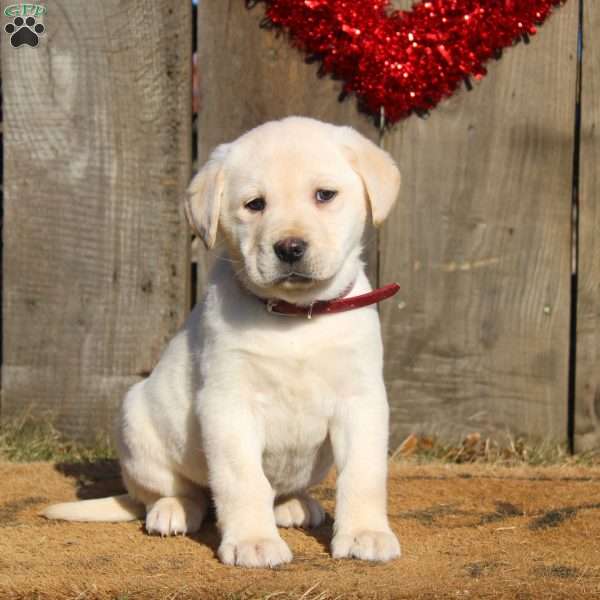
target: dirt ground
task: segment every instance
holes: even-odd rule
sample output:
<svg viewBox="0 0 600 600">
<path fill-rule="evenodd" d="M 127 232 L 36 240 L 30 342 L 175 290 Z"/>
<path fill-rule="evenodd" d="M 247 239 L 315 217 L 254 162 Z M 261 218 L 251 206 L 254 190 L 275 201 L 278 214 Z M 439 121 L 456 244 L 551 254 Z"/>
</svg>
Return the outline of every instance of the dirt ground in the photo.
<svg viewBox="0 0 600 600">
<path fill-rule="evenodd" d="M 200 598 L 240 600 L 259 598 L 326 600 L 337 598 L 600 598 L 600 468 L 575 467 L 505 468 L 490 466 L 392 464 L 390 468 L 389 505 L 392 526 L 401 539 L 403 558 L 385 565 L 330 558 L 328 548 L 332 527 L 331 519 L 314 531 L 281 530 L 295 556 L 292 564 L 273 570 L 245 570 L 221 565 L 215 556 L 219 536 L 213 522 L 206 523 L 196 536 L 163 539 L 146 535 L 141 522 L 110 524 L 48 522 L 36 514 L 47 503 L 60 500 L 108 495 L 121 490 L 115 463 L 91 465 L 39 463 L 28 464 L 0 463 L 0 598 L 82 599 L 174 599 Z M 334 496 L 332 478 L 314 492 L 331 516 Z"/>
</svg>

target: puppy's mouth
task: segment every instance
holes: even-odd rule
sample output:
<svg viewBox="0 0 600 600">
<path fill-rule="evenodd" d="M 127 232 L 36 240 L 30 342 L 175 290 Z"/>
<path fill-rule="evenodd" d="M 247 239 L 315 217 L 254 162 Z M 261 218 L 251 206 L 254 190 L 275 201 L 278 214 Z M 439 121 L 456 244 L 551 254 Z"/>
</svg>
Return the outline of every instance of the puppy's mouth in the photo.
<svg viewBox="0 0 600 600">
<path fill-rule="evenodd" d="M 302 285 L 308 285 L 315 282 L 315 279 L 307 274 L 295 272 L 291 272 L 283 275 L 276 279 L 275 282 L 278 285 L 291 286 Z"/>
</svg>

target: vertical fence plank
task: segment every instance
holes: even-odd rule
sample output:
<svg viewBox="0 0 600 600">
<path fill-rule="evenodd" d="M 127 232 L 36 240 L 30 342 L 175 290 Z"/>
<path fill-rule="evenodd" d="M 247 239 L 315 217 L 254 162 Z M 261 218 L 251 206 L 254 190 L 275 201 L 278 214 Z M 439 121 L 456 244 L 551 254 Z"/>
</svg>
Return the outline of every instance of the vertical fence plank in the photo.
<svg viewBox="0 0 600 600">
<path fill-rule="evenodd" d="M 584 3 L 583 39 L 582 108 L 581 158 L 580 167 L 579 253 L 578 276 L 576 392 L 575 403 L 575 449 L 581 451 L 600 447 L 600 229 L 600 206 L 597 201 L 600 188 L 599 166 L 600 162 L 600 136 L 598 130 L 600 126 L 600 45 L 598 41 L 600 34 L 600 11 L 597 3 L 589 0 Z"/>
<path fill-rule="evenodd" d="M 188 236 L 180 204 L 190 173 L 191 143 L 191 6 L 186 2 L 147 2 L 140 0 L 90 2 L 58 0 L 47 2 L 46 31 L 38 48 L 12 48 L 4 34 L 2 43 L 5 145 L 4 296 L 3 300 L 4 348 L 2 412 L 5 416 L 32 407 L 53 413 L 64 432 L 81 437 L 109 428 L 115 407 L 126 388 L 151 370 L 163 346 L 185 316 L 188 294 Z"/>
<path fill-rule="evenodd" d="M 376 142 L 377 130 L 366 117 L 358 113 L 353 99 L 339 104 L 337 98 L 341 89 L 340 84 L 328 78 L 320 79 L 316 76 L 318 65 L 305 63 L 303 54 L 291 47 L 285 36 L 266 31 L 258 26 L 264 15 L 264 8 L 262 4 L 251 10 L 245 8 L 243 0 L 200 1 L 198 19 L 199 64 L 201 73 L 202 97 L 198 129 L 199 151 L 199 164 L 203 163 L 212 149 L 220 143 L 232 140 L 249 129 L 267 121 L 293 115 L 307 116 L 334 123 L 352 126 Z M 367 260 L 373 283 L 376 277 L 377 242 L 375 230 L 369 230 L 365 236 Z M 202 294 L 211 258 L 201 249 L 198 256 L 198 293 Z"/>
<path fill-rule="evenodd" d="M 391 397 L 393 442 L 416 430 L 454 440 L 474 431 L 506 441 L 505 433 L 566 441 L 569 354 L 571 199 L 577 27 L 577 2 L 569 2 L 543 26 L 531 43 L 508 50 L 497 64 L 490 64 L 489 75 L 469 93 L 464 90 L 442 105 L 425 122 L 413 117 L 399 126 L 385 144 L 399 162 L 403 177 L 400 205 L 381 233 L 381 282 L 398 280 L 403 288 L 401 300 L 381 306 L 386 344 L 386 375 Z"/>
</svg>

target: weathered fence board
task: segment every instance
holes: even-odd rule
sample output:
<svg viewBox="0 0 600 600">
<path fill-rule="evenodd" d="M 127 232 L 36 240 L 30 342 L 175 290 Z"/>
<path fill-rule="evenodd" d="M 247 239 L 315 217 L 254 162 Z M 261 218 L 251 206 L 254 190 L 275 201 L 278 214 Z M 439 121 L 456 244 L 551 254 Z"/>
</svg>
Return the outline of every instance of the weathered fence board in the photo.
<svg viewBox="0 0 600 600">
<path fill-rule="evenodd" d="M 499 63 L 490 65 L 490 74 L 470 93 L 463 91 L 439 107 L 426 122 L 413 117 L 400 125 L 384 144 L 397 159 L 404 177 L 400 204 L 380 234 L 380 281 L 398 280 L 403 288 L 400 300 L 382 305 L 383 327 L 386 343 L 386 377 L 391 400 L 393 440 L 397 442 L 413 430 L 455 439 L 471 431 L 506 440 L 505 433 L 566 441 L 569 346 L 572 168 L 577 26 L 577 2 L 570 2 L 542 28 L 531 44 L 509 49 Z"/>
<path fill-rule="evenodd" d="M 12 48 L 3 32 L 1 47 L 5 154 L 4 203 L 2 415 L 11 415 L 29 407 L 54 413 L 63 431 L 80 437 L 106 428 L 125 389 L 153 368 L 160 352 L 187 312 L 189 291 L 189 235 L 179 205 L 190 174 L 191 8 L 188 2 L 98 1 L 56 0 L 47 4 L 46 31 L 39 48 Z M 455 439 L 472 430 L 501 439 L 505 433 L 566 441 L 569 364 L 572 170 L 578 0 L 569 0 L 528 45 L 510 49 L 472 93 L 462 92 L 435 110 L 426 122 L 413 117 L 385 135 L 381 142 L 397 159 L 404 177 L 399 205 L 380 234 L 369 231 L 367 250 L 372 282 L 401 282 L 401 297 L 381 304 L 394 445 L 413 430 Z M 377 143 L 379 133 L 350 100 L 338 104 L 339 82 L 316 78 L 317 65 L 308 65 L 285 37 L 259 29 L 265 6 L 246 11 L 243 0 L 202 0 L 197 25 L 202 92 L 199 120 L 199 164 L 213 147 L 265 121 L 297 113 L 355 127 Z M 598 188 L 599 60 L 594 41 L 600 28 L 600 11 L 585 1 L 585 45 L 583 81 L 575 445 L 582 450 L 600 445 L 600 219 L 594 193 Z M 211 257 L 202 251 L 198 257 L 198 292 L 203 290 Z M 393 0 L 397 6 L 408 8 L 412 0 Z"/>
<path fill-rule="evenodd" d="M 305 64 L 304 55 L 291 47 L 284 35 L 277 36 L 258 27 L 265 13 L 262 4 L 251 10 L 246 9 L 242 0 L 208 1 L 199 3 L 198 25 L 199 63 L 201 71 L 202 95 L 198 132 L 200 165 L 205 161 L 210 151 L 220 143 L 232 140 L 249 129 L 266 121 L 293 115 L 308 116 L 339 124 L 351 125 L 376 142 L 379 134 L 365 116 L 357 113 L 354 102 L 338 103 L 337 98 L 341 89 L 340 84 L 328 78 L 319 80 L 316 75 L 319 66 Z M 373 281 L 376 276 L 377 248 L 375 231 L 369 230 L 366 235 L 367 257 Z M 205 284 L 210 257 L 201 249 L 198 258 L 198 290 L 200 295 Z"/>
<path fill-rule="evenodd" d="M 598 39 L 600 32 L 600 7 L 591 0 L 584 2 L 583 42 L 582 115 L 580 178 L 579 243 L 577 327 L 577 346 L 575 418 L 575 448 L 582 451 L 600 447 L 600 225 L 600 208 L 598 194 L 600 190 L 600 137 L 598 129 L 600 125 L 600 46 Z"/>
<path fill-rule="evenodd" d="M 191 6 L 186 2 L 146 2 L 142 0 L 88 2 L 56 0 L 47 3 L 46 33 L 38 48 L 11 48 L 4 34 L 2 43 L 5 144 L 4 296 L 3 301 L 4 348 L 2 413 L 6 416 L 31 406 L 53 412 L 65 433 L 83 436 L 109 427 L 114 408 L 126 388 L 152 369 L 163 346 L 181 322 L 188 307 L 188 232 L 179 206 L 190 175 L 191 69 Z"/>
</svg>

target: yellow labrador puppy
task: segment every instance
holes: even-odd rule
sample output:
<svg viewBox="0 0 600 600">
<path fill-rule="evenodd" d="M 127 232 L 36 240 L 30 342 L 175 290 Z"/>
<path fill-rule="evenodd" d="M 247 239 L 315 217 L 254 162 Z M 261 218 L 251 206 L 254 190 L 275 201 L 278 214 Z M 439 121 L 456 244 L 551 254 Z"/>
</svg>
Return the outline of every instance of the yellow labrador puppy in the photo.
<svg viewBox="0 0 600 600">
<path fill-rule="evenodd" d="M 385 561 L 400 555 L 398 540 L 389 527 L 386 511 L 386 481 L 388 409 L 382 373 L 382 345 L 376 304 L 383 294 L 371 291 L 361 260 L 361 236 L 369 214 L 376 225 L 384 219 L 394 203 L 400 184 L 399 172 L 389 155 L 349 127 L 339 127 L 306 118 L 294 117 L 256 127 L 232 143 L 219 146 L 191 183 L 186 209 L 191 222 L 209 248 L 213 246 L 219 229 L 226 249 L 215 267 L 204 302 L 195 307 L 182 329 L 169 344 L 151 376 L 132 387 L 124 399 L 118 422 L 118 450 L 127 496 L 52 505 L 44 513 L 49 519 L 119 521 L 146 516 L 146 531 L 164 536 L 198 531 L 212 495 L 222 536 L 218 554 L 223 563 L 251 567 L 272 567 L 291 560 L 292 554 L 276 527 L 313 527 L 324 521 L 324 510 L 306 491 L 322 480 L 334 462 L 338 473 L 332 556 Z"/>
</svg>

